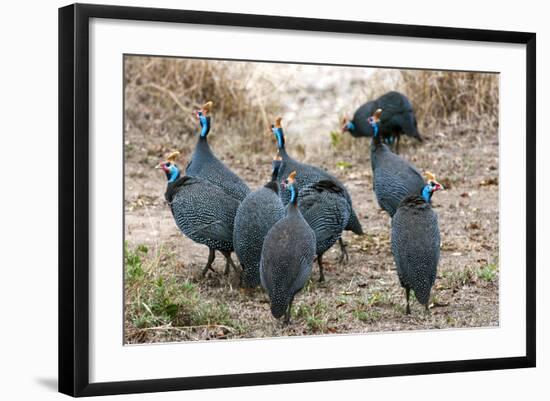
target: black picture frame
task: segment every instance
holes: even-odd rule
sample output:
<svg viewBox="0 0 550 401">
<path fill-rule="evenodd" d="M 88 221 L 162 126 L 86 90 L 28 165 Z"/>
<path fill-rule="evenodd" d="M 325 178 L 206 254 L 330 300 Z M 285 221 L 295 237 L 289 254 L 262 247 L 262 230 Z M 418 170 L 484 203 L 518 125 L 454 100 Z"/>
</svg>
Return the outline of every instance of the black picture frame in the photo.
<svg viewBox="0 0 550 401">
<path fill-rule="evenodd" d="M 72 396 L 87 396 L 227 387 L 412 375 L 534 367 L 536 363 L 536 197 L 536 86 L 536 37 L 534 33 L 423 26 L 242 14 L 98 5 L 74 4 L 59 9 L 59 292 L 59 391 Z M 520 357 L 436 362 L 259 373 L 95 383 L 89 381 L 89 209 L 89 119 L 88 115 L 89 77 L 89 22 L 91 18 L 151 21 L 260 28 L 443 39 L 523 44 L 526 48 L 526 130 L 527 134 L 526 197 L 526 318 L 526 354 Z"/>
</svg>

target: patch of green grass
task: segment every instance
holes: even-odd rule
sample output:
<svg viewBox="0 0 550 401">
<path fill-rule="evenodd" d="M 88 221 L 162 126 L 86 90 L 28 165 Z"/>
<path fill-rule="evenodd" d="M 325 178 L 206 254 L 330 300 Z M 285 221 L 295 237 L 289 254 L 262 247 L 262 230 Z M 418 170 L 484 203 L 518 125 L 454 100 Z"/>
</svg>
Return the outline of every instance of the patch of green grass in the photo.
<svg viewBox="0 0 550 401">
<path fill-rule="evenodd" d="M 386 296 L 381 294 L 383 293 L 376 292 L 374 296 L 371 294 L 366 300 L 362 299 L 356 300 L 354 309 L 351 312 L 352 316 L 358 320 L 364 323 L 374 322 L 380 319 L 381 315 L 380 309 L 375 306 L 380 305 L 380 301 Z"/>
<path fill-rule="evenodd" d="M 161 323 L 167 323 L 175 319 L 178 313 L 179 307 L 172 295 L 172 284 L 170 281 L 166 283 L 163 277 L 159 277 L 158 279 L 154 280 L 154 284 L 152 296 L 149 300 L 148 305 L 151 311 Z"/>
<path fill-rule="evenodd" d="M 454 271 L 446 271 L 442 273 L 442 277 L 444 280 L 443 286 L 450 289 L 457 289 L 465 286 L 475 282 L 476 278 L 476 274 L 474 270 L 470 267 L 466 267 L 466 268 Z"/>
<path fill-rule="evenodd" d="M 319 283 L 315 282 L 315 279 L 311 279 L 307 281 L 302 290 L 303 293 L 308 293 L 308 294 L 315 290 L 316 285 Z"/>
<path fill-rule="evenodd" d="M 393 307 L 394 311 L 400 315 L 404 315 L 406 312 L 406 308 L 404 304 L 394 304 Z"/>
<path fill-rule="evenodd" d="M 360 321 L 365 323 L 377 321 L 381 317 L 381 313 L 377 310 L 376 309 L 368 308 L 369 309 L 355 310 L 352 312 L 353 316 Z"/>
<path fill-rule="evenodd" d="M 127 242 L 125 240 L 124 247 L 125 275 L 125 278 L 130 282 L 134 282 L 142 278 L 145 273 L 143 267 L 142 258 L 146 256 L 148 252 L 148 248 L 144 245 L 138 245 L 134 250 L 129 250 Z"/>
<path fill-rule="evenodd" d="M 173 326 L 188 326 L 223 325 L 235 328 L 240 326 L 235 323 L 231 317 L 227 305 L 214 300 L 207 300 L 201 297 L 195 285 L 189 282 L 179 283 L 174 279 L 166 279 L 159 277 L 151 283 L 143 283 L 138 289 L 129 311 L 132 317 L 133 324 L 137 327 L 152 327 L 169 324 Z"/>
<path fill-rule="evenodd" d="M 336 167 L 342 170 L 351 168 L 353 166 L 352 163 L 345 161 L 340 161 L 336 162 Z"/>
<path fill-rule="evenodd" d="M 309 329 L 310 330 L 314 332 L 323 332 L 326 325 L 326 320 L 315 316 L 308 316 L 306 319 L 306 323 Z"/>
<path fill-rule="evenodd" d="M 343 138 L 343 134 L 337 131 L 331 131 L 330 134 L 330 138 L 331 146 L 334 147 L 338 147 L 341 143 Z"/>
<path fill-rule="evenodd" d="M 185 282 L 181 284 L 183 292 L 184 291 L 191 291 L 195 290 L 196 286 L 197 285 L 189 281 L 185 281 Z"/>
<path fill-rule="evenodd" d="M 161 249 L 154 255 L 148 255 L 149 251 L 146 246 L 139 246 L 132 250 L 125 246 L 126 273 L 128 280 L 126 287 L 126 319 L 138 328 L 156 327 L 170 324 L 176 327 L 222 325 L 230 327 L 236 332 L 244 331 L 243 326 L 233 320 L 227 305 L 218 300 L 208 299 L 202 296 L 196 284 L 187 280 L 183 282 L 165 272 L 171 271 L 170 266 L 173 261 L 173 255 Z"/>
<path fill-rule="evenodd" d="M 362 153 L 362 148 L 357 146 L 357 139 L 353 137 L 347 133 L 343 133 L 338 130 L 334 130 L 329 133 L 330 146 L 331 150 L 334 154 L 334 158 L 343 157 L 349 157 L 353 155 L 358 155 Z M 337 153 L 340 156 L 336 156 Z"/>
<path fill-rule="evenodd" d="M 152 326 L 150 317 L 146 315 L 142 314 L 144 315 L 135 316 L 132 322 L 135 327 L 139 328 L 143 328 L 150 327 Z"/>
<path fill-rule="evenodd" d="M 309 330 L 313 332 L 326 332 L 328 327 L 328 304 L 321 302 L 319 302 L 311 306 L 306 304 L 301 304 L 296 308 L 292 310 L 293 318 L 300 319 L 304 320 Z"/>
<path fill-rule="evenodd" d="M 345 295 L 339 295 L 336 300 L 336 305 L 339 306 L 343 306 L 349 303 L 351 298 L 349 296 Z"/>
<path fill-rule="evenodd" d="M 447 316 L 446 319 L 447 326 L 448 325 L 453 327 L 456 326 L 457 322 L 457 321 L 454 317 L 450 316 Z"/>
<path fill-rule="evenodd" d="M 477 274 L 478 278 L 488 282 L 492 282 L 496 277 L 497 275 L 498 267 L 496 264 L 492 263 L 485 266 L 481 268 L 477 271 Z"/>
<path fill-rule="evenodd" d="M 391 304 L 391 299 L 389 294 L 385 292 L 380 291 L 376 291 L 368 295 L 366 302 L 368 306 L 381 306 Z"/>
<path fill-rule="evenodd" d="M 492 282 L 496 277 L 498 273 L 498 265 L 495 263 L 491 263 L 479 268 L 467 267 L 463 269 L 455 271 L 445 271 L 440 275 L 444 279 L 442 283 L 443 287 L 450 289 L 458 289 L 468 285 L 475 284 L 479 279 L 488 282 Z"/>
</svg>

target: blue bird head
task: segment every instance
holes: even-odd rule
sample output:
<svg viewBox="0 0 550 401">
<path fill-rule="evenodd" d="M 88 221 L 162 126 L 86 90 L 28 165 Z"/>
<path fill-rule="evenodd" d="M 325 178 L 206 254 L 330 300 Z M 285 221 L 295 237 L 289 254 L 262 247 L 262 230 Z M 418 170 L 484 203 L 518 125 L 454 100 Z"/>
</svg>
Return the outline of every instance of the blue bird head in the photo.
<svg viewBox="0 0 550 401">
<path fill-rule="evenodd" d="M 277 141 L 277 144 L 279 149 L 283 149 L 285 144 L 284 134 L 283 129 L 281 123 L 282 119 L 283 118 L 279 117 L 275 120 L 275 124 L 271 124 L 271 130 L 275 137 Z"/>
<path fill-rule="evenodd" d="M 355 133 L 356 129 L 355 123 L 351 120 L 346 117 L 343 117 L 341 124 L 341 132 L 344 133 L 346 132 Z"/>
<path fill-rule="evenodd" d="M 431 200 L 433 193 L 440 190 L 444 190 L 444 187 L 435 179 L 435 175 L 429 172 L 426 172 L 425 174 L 427 181 L 426 185 L 423 187 L 422 192 L 422 196 L 427 203 L 431 202 Z"/>
<path fill-rule="evenodd" d="M 201 109 L 195 112 L 200 124 L 201 129 L 200 136 L 202 138 L 206 138 L 210 130 L 211 126 L 211 120 L 209 115 L 208 115 L 213 105 L 212 100 L 203 105 Z"/>
<path fill-rule="evenodd" d="M 368 118 L 367 120 L 370 126 L 372 127 L 373 131 L 373 138 L 378 138 L 379 132 L 379 126 L 380 118 L 382 113 L 382 109 L 377 109 L 373 115 L 369 117 Z"/>
<path fill-rule="evenodd" d="M 180 154 L 178 151 L 174 151 L 167 158 L 167 160 L 160 163 L 155 167 L 163 170 L 166 176 L 168 183 L 175 182 L 180 176 L 180 171 L 178 167 L 175 163 L 175 161 Z"/>
<path fill-rule="evenodd" d="M 294 204 L 296 204 L 297 198 L 297 191 L 295 185 L 295 183 L 296 171 L 292 171 L 289 175 L 287 179 L 282 182 L 281 185 L 283 189 L 288 189 L 290 192 L 290 199 L 289 203 Z"/>
</svg>

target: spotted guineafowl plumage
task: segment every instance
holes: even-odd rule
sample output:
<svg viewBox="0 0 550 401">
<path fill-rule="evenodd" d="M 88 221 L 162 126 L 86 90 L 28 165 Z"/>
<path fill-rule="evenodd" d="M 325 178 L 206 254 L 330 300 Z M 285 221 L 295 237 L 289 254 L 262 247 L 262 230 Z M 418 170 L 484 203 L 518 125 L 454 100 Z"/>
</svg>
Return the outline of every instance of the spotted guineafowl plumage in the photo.
<svg viewBox="0 0 550 401">
<path fill-rule="evenodd" d="M 228 168 L 224 163 L 220 161 L 212 151 L 207 140 L 207 136 L 211 128 L 211 119 L 208 114 L 213 104 L 212 102 L 208 102 L 196 114 L 199 120 L 201 131 L 195 149 L 186 169 L 185 176 L 199 177 L 209 181 L 239 201 L 242 201 L 250 191 L 245 182 Z"/>
<path fill-rule="evenodd" d="M 380 115 L 384 113 L 379 109 L 368 120 L 372 126 L 374 133 L 371 145 L 371 163 L 373 174 L 373 189 L 380 207 L 393 217 L 401 201 L 408 195 L 420 193 L 425 184 L 424 180 L 420 172 L 412 165 L 404 159 L 390 150 L 388 146 L 381 141 L 378 127 Z"/>
<path fill-rule="evenodd" d="M 263 243 L 260 265 L 260 275 L 262 286 L 269 295 L 272 314 L 276 319 L 284 315 L 286 324 L 290 321 L 291 306 L 296 293 L 302 289 L 309 279 L 315 254 L 316 246 L 315 234 L 302 215 L 297 205 L 298 192 L 295 186 L 294 172 L 289 175 L 287 187 L 291 195 L 290 200 L 286 208 L 286 216 L 277 222 L 269 231 Z"/>
<path fill-rule="evenodd" d="M 418 301 L 428 310 L 431 290 L 435 282 L 440 253 L 440 235 L 437 216 L 430 204 L 432 193 L 443 188 L 433 177 L 425 186 L 422 191 L 415 195 L 410 195 L 403 199 L 392 220 L 391 241 L 391 246 L 401 286 L 405 289 L 406 303 L 406 313 L 410 314 L 409 296 L 412 289 Z"/>
<path fill-rule="evenodd" d="M 296 182 L 296 187 L 299 192 L 305 186 L 324 180 L 328 180 L 333 181 L 336 185 L 342 189 L 344 196 L 350 207 L 351 211 L 349 219 L 345 229 L 359 235 L 363 235 L 363 230 L 355 211 L 353 210 L 351 197 L 343 184 L 336 178 L 326 171 L 314 166 L 299 162 L 290 157 L 285 148 L 285 138 L 281 123 L 281 118 L 277 118 L 276 123 L 271 127 L 277 141 L 279 153 L 282 158 L 283 163 L 279 173 L 279 180 L 281 180 L 289 175 L 292 171 L 296 171 L 297 175 Z M 284 205 L 288 203 L 290 197 L 288 193 L 283 193 L 282 198 Z"/>
<path fill-rule="evenodd" d="M 175 155 L 179 152 L 175 152 L 164 162 L 158 166 L 165 172 L 168 181 L 165 194 L 165 198 L 169 205 L 176 224 L 183 234 L 195 242 L 208 246 L 209 250 L 208 261 L 202 272 L 203 276 L 210 269 L 215 258 L 215 250 L 220 251 L 226 259 L 226 274 L 230 265 L 236 268 L 230 257 L 233 247 L 233 228 L 235 216 L 239 202 L 218 187 L 206 180 L 198 177 L 180 176 L 179 168 L 174 163 Z"/>
<path fill-rule="evenodd" d="M 299 197 L 298 206 L 304 218 L 315 232 L 316 240 L 316 249 L 317 261 L 320 271 L 320 282 L 324 281 L 324 272 L 322 259 L 324 253 L 338 241 L 341 240 L 341 236 L 342 232 L 347 225 L 351 214 L 351 208 L 345 197 L 344 192 L 334 181 L 328 180 L 322 180 L 312 184 L 308 185 L 302 188 L 299 192 Z M 347 256 L 347 252 L 342 254 L 341 261 Z"/>
<path fill-rule="evenodd" d="M 420 141 L 422 141 L 418 128 L 417 120 L 411 103 L 405 95 L 395 91 L 391 91 L 381 96 L 375 100 L 367 102 L 358 108 L 355 113 L 352 120 L 343 119 L 342 131 L 348 131 L 354 137 L 373 137 L 373 130 L 367 119 L 374 114 L 377 109 L 384 109 L 384 115 L 381 119 L 379 133 L 386 143 L 390 145 L 394 143 L 396 152 L 398 152 L 400 136 L 403 134 L 415 138 Z"/>
<path fill-rule="evenodd" d="M 281 159 L 275 159 L 272 165 L 272 177 L 270 181 L 256 191 L 249 193 L 239 206 L 236 214 L 234 227 L 233 240 L 235 251 L 243 269 L 241 279 L 242 287 L 253 288 L 260 285 L 260 275 L 259 270 L 262 248 L 265 237 L 273 225 L 285 216 L 285 209 L 279 195 L 279 186 L 277 180 Z"/>
</svg>

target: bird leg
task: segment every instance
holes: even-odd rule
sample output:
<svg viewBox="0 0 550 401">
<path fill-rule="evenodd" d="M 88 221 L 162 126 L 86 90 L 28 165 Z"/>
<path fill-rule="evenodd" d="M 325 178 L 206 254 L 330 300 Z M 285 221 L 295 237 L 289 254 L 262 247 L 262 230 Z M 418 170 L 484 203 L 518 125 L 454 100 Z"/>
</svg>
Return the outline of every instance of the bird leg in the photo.
<svg viewBox="0 0 550 401">
<path fill-rule="evenodd" d="M 230 270 L 230 267 L 233 267 L 235 271 L 239 272 L 238 271 L 238 270 L 231 258 L 231 253 L 226 251 L 221 251 L 223 255 L 226 259 L 226 264 L 224 272 L 225 275 L 229 274 Z"/>
<path fill-rule="evenodd" d="M 346 249 L 347 245 L 344 242 L 342 238 L 339 238 L 338 242 L 340 246 L 341 254 L 338 261 L 340 264 L 344 263 L 344 258 L 346 264 L 349 260 L 349 256 L 348 253 Z"/>
<path fill-rule="evenodd" d="M 205 276 L 208 270 L 212 270 L 214 273 L 215 271 L 212 267 L 215 257 L 215 250 L 211 248 L 209 248 L 209 254 L 206 266 L 203 268 L 202 272 L 202 276 Z"/>
<path fill-rule="evenodd" d="M 228 259 L 226 259 L 226 265 L 224 271 L 224 275 L 228 275 L 230 271 L 230 264 Z"/>
<path fill-rule="evenodd" d="M 320 270 L 320 273 L 319 282 L 323 282 L 325 281 L 324 274 L 324 269 L 322 261 L 323 254 L 319 254 L 317 258 L 317 262 Z"/>
<path fill-rule="evenodd" d="M 293 297 L 290 301 L 287 311 L 285 312 L 284 319 L 283 323 L 286 325 L 290 324 L 291 310 L 293 299 Z"/>
<path fill-rule="evenodd" d="M 410 291 L 410 289 L 408 288 L 405 289 L 406 295 L 406 314 L 409 315 L 411 313 L 409 301 Z"/>
<path fill-rule="evenodd" d="M 396 133 L 395 151 L 396 154 L 399 154 L 399 150 L 400 134 L 398 133 Z"/>
</svg>

